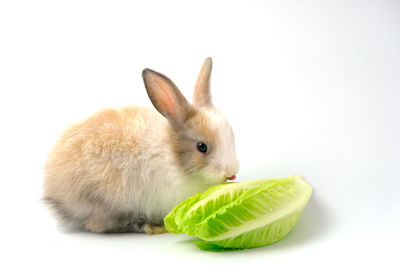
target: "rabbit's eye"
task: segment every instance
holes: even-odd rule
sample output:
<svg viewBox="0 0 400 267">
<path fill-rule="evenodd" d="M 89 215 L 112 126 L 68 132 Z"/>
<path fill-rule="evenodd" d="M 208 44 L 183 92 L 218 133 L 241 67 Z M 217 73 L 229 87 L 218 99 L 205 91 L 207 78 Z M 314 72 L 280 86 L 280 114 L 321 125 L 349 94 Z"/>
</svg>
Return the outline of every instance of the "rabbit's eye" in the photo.
<svg viewBox="0 0 400 267">
<path fill-rule="evenodd" d="M 198 151 L 200 151 L 202 153 L 206 153 L 207 151 L 207 145 L 205 143 L 199 142 L 198 141 L 197 146 Z"/>
</svg>

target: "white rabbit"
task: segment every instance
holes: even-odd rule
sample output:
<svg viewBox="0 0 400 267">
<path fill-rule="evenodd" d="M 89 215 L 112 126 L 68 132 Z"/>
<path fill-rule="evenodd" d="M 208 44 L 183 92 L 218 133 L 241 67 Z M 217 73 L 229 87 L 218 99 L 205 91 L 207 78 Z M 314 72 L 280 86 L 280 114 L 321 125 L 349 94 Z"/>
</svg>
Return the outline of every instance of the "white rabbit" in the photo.
<svg viewBox="0 0 400 267">
<path fill-rule="evenodd" d="M 235 149 L 234 136 L 228 120 L 212 105 L 209 84 L 212 63 L 211 58 L 207 58 L 202 67 L 195 86 L 193 105 L 189 103 L 170 79 L 161 74 L 149 69 L 143 69 L 143 78 L 148 95 L 156 109 L 136 106 L 127 107 L 120 110 L 108 109 L 99 112 L 66 130 L 49 154 L 45 169 L 44 193 L 43 197 L 52 207 L 60 221 L 68 225 L 77 226 L 92 232 L 144 232 L 150 234 L 166 232 L 162 219 L 181 201 L 214 185 L 222 183 L 228 179 L 234 179 L 239 167 Z"/>
</svg>

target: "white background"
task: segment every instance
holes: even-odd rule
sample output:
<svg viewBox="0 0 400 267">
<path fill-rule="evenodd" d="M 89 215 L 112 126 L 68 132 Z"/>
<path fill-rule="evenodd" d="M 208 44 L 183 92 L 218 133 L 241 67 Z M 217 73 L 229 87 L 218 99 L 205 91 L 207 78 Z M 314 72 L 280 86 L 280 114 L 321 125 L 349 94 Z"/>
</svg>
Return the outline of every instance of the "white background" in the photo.
<svg viewBox="0 0 400 267">
<path fill-rule="evenodd" d="M 222 265 L 302 266 L 341 265 L 400 266 L 399 252 L 400 226 L 400 141 L 400 1 L 167 1 L 138 3 L 131 1 L 0 1 L 0 59 L 1 173 L 0 182 L 2 243 L 0 266 L 126 266 L 179 264 Z M 268 177 L 285 177 L 296 173 L 305 175 L 314 188 L 313 196 L 296 228 L 283 240 L 271 246 L 239 252 L 213 253 L 200 251 L 191 242 L 189 237 L 169 234 L 150 236 L 136 234 L 102 235 L 79 232 L 67 232 L 59 228 L 41 203 L 42 168 L 48 151 L 59 134 L 71 123 L 80 120 L 101 108 L 140 104 L 150 105 L 141 78 L 141 70 L 146 67 L 161 71 L 173 79 L 187 97 L 191 98 L 193 86 L 202 61 L 206 56 L 212 56 L 214 61 L 212 84 L 214 103 L 229 117 L 235 132 L 241 165 L 238 181 Z"/>
</svg>

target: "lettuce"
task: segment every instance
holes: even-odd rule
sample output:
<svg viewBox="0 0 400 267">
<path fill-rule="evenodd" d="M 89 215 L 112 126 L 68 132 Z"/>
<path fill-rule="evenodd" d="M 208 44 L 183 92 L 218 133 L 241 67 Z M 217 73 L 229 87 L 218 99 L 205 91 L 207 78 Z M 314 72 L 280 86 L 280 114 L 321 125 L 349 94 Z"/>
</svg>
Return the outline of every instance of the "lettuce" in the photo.
<svg viewBox="0 0 400 267">
<path fill-rule="evenodd" d="M 201 250 L 218 251 L 233 250 L 259 247 L 268 245 L 278 241 L 287 235 L 294 227 L 301 215 L 312 194 L 312 188 L 302 176 L 291 176 L 286 178 L 274 178 L 251 180 L 239 183 L 227 183 L 212 187 L 202 194 L 198 194 L 181 202 L 164 218 L 166 229 L 175 234 L 184 233 L 201 239 L 194 242 Z"/>
</svg>

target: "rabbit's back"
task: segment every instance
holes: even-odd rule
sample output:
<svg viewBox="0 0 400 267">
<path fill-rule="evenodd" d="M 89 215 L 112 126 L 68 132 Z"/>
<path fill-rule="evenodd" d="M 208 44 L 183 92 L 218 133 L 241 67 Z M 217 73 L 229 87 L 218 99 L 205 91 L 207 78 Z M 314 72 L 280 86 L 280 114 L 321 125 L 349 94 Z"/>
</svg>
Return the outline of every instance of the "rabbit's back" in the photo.
<svg viewBox="0 0 400 267">
<path fill-rule="evenodd" d="M 136 106 L 124 108 L 119 110 L 109 109 L 102 110 L 80 123 L 73 125 L 63 134 L 50 153 L 45 168 L 44 198 L 53 204 L 59 216 L 67 222 L 78 222 L 92 213 L 128 213 L 134 210 L 141 211 L 145 199 L 140 188 L 146 188 L 145 180 L 153 169 L 146 165 L 150 158 L 161 157 L 167 150 L 167 140 L 165 140 L 166 120 L 158 113 L 154 109 Z"/>
</svg>

